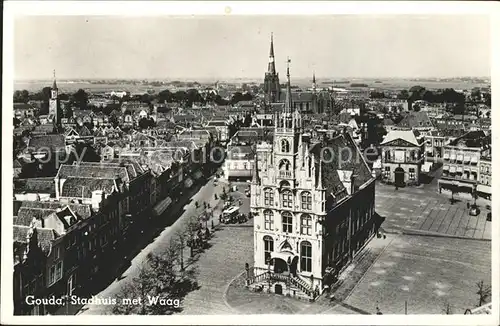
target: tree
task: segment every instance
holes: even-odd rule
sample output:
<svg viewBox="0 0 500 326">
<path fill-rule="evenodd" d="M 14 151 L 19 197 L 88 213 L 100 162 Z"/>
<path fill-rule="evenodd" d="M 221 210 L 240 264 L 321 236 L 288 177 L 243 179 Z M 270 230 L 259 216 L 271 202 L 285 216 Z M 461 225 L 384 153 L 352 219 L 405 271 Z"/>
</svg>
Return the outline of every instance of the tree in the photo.
<svg viewBox="0 0 500 326">
<path fill-rule="evenodd" d="M 141 118 L 138 123 L 140 128 L 143 129 L 147 129 L 154 126 L 154 120 L 150 118 Z"/>
<path fill-rule="evenodd" d="M 29 93 L 27 90 L 16 90 L 14 93 L 13 98 L 13 102 L 16 103 L 26 103 L 28 102 L 30 98 Z"/>
<path fill-rule="evenodd" d="M 476 293 L 479 297 L 478 307 L 479 307 L 486 303 L 489 298 L 491 295 L 491 286 L 485 285 L 483 281 L 481 280 L 476 284 L 478 288 L 478 290 Z"/>
<path fill-rule="evenodd" d="M 174 244 L 178 254 L 177 256 L 181 271 L 184 270 L 184 255 L 183 255 L 185 247 L 186 247 L 187 243 L 186 231 L 183 229 L 176 231 L 175 238 L 175 240 Z"/>
<path fill-rule="evenodd" d="M 88 94 L 82 89 L 80 89 L 72 95 L 71 100 L 79 109 L 83 110 L 87 109 L 88 103 Z"/>
<path fill-rule="evenodd" d="M 133 314 L 140 315 L 168 315 L 180 310 L 180 301 L 187 293 L 193 289 L 194 280 L 186 279 L 194 274 L 179 273 L 176 267 L 177 255 L 177 251 L 173 243 L 170 243 L 162 255 L 153 254 L 149 254 L 145 263 L 140 267 L 139 274 L 128 283 L 117 296 L 117 304 L 113 306 L 113 314 L 129 315 Z M 139 304 L 131 304 L 123 299 L 140 299 Z M 176 302 L 173 300 L 178 300 L 176 305 L 170 304 L 162 304 L 159 302 L 170 303 Z"/>
</svg>

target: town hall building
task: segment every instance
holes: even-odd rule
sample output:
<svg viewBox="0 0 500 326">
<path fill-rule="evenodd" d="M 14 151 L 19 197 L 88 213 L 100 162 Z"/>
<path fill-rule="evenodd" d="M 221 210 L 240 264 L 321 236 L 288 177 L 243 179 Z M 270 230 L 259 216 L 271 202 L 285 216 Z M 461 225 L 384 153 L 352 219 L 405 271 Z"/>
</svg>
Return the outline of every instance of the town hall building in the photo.
<svg viewBox="0 0 500 326">
<path fill-rule="evenodd" d="M 247 286 L 256 291 L 266 291 L 314 300 L 326 287 L 335 283 L 339 273 L 372 237 L 379 225 L 374 213 L 375 180 L 362 154 L 349 133 L 342 132 L 329 138 L 315 139 L 304 133 L 301 114 L 297 108 L 293 110 L 289 70 L 288 66 L 284 110 L 276 114 L 272 146 L 271 150 L 263 151 L 256 150 L 255 162 L 263 162 L 255 165 L 251 185 L 251 211 L 254 216 L 254 267 L 247 270 Z"/>
</svg>

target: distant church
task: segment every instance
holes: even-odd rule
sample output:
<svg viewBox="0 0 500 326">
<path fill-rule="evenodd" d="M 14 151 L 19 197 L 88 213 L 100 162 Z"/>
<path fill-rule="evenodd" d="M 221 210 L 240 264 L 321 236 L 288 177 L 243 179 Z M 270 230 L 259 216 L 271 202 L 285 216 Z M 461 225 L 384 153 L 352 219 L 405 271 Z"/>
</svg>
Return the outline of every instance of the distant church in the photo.
<svg viewBox="0 0 500 326">
<path fill-rule="evenodd" d="M 301 113 L 306 114 L 310 113 L 315 114 L 320 114 L 329 112 L 333 107 L 333 97 L 328 91 L 318 90 L 317 87 L 315 73 L 313 75 L 311 91 L 299 91 L 291 93 L 292 108 L 297 110 Z M 276 70 L 275 64 L 274 45 L 273 35 L 271 33 L 271 40 L 269 58 L 268 69 L 264 77 L 264 84 L 265 100 L 268 107 L 275 106 L 272 104 L 280 103 L 284 104 L 286 95 L 286 90 L 282 90 L 279 80 L 279 75 Z"/>
</svg>

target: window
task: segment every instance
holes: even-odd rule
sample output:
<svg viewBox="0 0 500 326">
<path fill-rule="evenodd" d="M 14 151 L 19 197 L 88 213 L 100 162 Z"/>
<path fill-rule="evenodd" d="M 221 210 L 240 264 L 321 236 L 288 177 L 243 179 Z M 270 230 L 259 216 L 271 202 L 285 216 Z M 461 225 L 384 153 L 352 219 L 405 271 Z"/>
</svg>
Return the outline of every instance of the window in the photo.
<svg viewBox="0 0 500 326">
<path fill-rule="evenodd" d="M 293 229 L 292 227 L 293 219 L 292 215 L 288 212 L 283 212 L 282 217 L 283 232 L 288 233 L 292 233 Z"/>
<path fill-rule="evenodd" d="M 390 159 L 390 151 L 388 150 L 384 152 L 385 160 L 386 161 L 390 161 L 391 157 Z"/>
<path fill-rule="evenodd" d="M 247 163 L 245 163 L 247 162 L 243 163 L 243 169 L 246 170 L 247 170 Z"/>
<path fill-rule="evenodd" d="M 414 178 L 415 180 L 415 169 L 413 168 L 409 168 L 409 178 L 413 180 Z"/>
<path fill-rule="evenodd" d="M 265 189 L 264 190 L 264 200 L 265 206 L 273 206 L 274 204 L 274 193 L 273 189 L 267 188 Z"/>
<path fill-rule="evenodd" d="M 311 216 L 307 214 L 303 214 L 301 218 L 301 234 L 306 235 L 311 235 L 312 233 L 312 220 Z"/>
<path fill-rule="evenodd" d="M 280 170 L 289 171 L 290 169 L 290 162 L 288 160 L 284 159 L 280 161 L 279 168 Z"/>
<path fill-rule="evenodd" d="M 310 192 L 305 192 L 307 191 L 303 192 L 302 193 L 302 209 L 305 210 L 311 210 L 312 208 L 312 196 Z"/>
<path fill-rule="evenodd" d="M 273 239 L 269 236 L 264 236 L 263 241 L 264 239 L 264 258 L 265 263 L 271 263 L 271 252 L 275 251 L 274 250 L 274 243 Z"/>
<path fill-rule="evenodd" d="M 58 260 L 60 257 L 60 248 L 58 247 L 54 247 L 54 260 Z"/>
<path fill-rule="evenodd" d="M 292 196 L 292 192 L 288 190 L 286 190 L 282 192 L 282 206 L 286 208 L 292 208 L 292 204 L 293 200 Z"/>
<path fill-rule="evenodd" d="M 273 213 L 271 210 L 267 210 L 265 211 L 264 212 L 265 226 L 265 230 L 273 230 L 274 228 L 274 218 Z"/>
<path fill-rule="evenodd" d="M 305 241 L 301 243 L 300 252 L 300 263 L 301 271 L 304 272 L 311 272 L 312 270 L 312 249 L 311 244 L 307 241 Z"/>
<path fill-rule="evenodd" d="M 49 286 L 53 284 L 62 278 L 62 260 L 55 265 L 52 266 L 49 271 Z"/>
<path fill-rule="evenodd" d="M 282 139 L 281 142 L 281 151 L 284 153 L 288 153 L 290 150 L 290 144 L 287 139 Z"/>
</svg>

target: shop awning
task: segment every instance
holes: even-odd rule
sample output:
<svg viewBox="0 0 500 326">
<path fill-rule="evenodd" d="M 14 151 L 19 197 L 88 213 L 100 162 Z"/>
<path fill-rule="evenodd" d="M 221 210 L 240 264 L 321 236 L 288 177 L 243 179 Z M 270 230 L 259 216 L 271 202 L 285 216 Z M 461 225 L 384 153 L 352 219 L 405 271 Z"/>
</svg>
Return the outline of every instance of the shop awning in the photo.
<svg viewBox="0 0 500 326">
<path fill-rule="evenodd" d="M 478 161 L 478 160 L 477 156 L 472 156 L 471 159 L 471 163 L 477 163 Z"/>
<path fill-rule="evenodd" d="M 443 167 L 443 171 L 449 171 L 450 167 L 448 165 L 444 165 Z"/>
<path fill-rule="evenodd" d="M 463 156 L 464 155 L 460 154 L 458 155 L 457 156 L 457 160 L 459 161 L 463 161 Z"/>
<path fill-rule="evenodd" d="M 451 166 L 450 169 L 450 173 L 455 173 L 456 171 L 456 167 L 455 166 Z"/>
<path fill-rule="evenodd" d="M 445 159 L 449 159 L 449 157 L 450 157 L 448 152 L 445 152 L 444 155 L 443 159 L 444 158 Z"/>
<path fill-rule="evenodd" d="M 471 157 L 466 155 L 465 157 L 464 155 L 464 163 L 466 163 L 470 162 L 471 158 Z"/>
<path fill-rule="evenodd" d="M 153 213 L 157 216 L 162 214 L 168 207 L 172 203 L 172 199 L 169 197 L 166 198 L 158 203 L 153 209 Z"/>
<path fill-rule="evenodd" d="M 456 172 L 458 173 L 462 173 L 463 172 L 463 168 L 459 166 L 459 167 L 456 168 Z"/>
<path fill-rule="evenodd" d="M 478 184 L 476 190 L 477 188 L 477 191 L 488 194 L 492 194 L 491 190 L 491 186 L 484 185 Z"/>
<path fill-rule="evenodd" d="M 193 184 L 193 182 L 191 178 L 187 178 L 184 183 L 185 187 L 190 188 Z"/>
<path fill-rule="evenodd" d="M 450 160 L 456 160 L 456 154 L 455 153 L 451 153 L 450 158 Z"/>
</svg>

